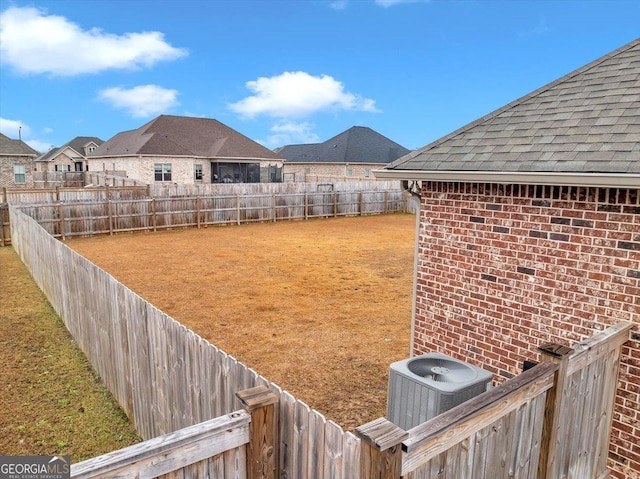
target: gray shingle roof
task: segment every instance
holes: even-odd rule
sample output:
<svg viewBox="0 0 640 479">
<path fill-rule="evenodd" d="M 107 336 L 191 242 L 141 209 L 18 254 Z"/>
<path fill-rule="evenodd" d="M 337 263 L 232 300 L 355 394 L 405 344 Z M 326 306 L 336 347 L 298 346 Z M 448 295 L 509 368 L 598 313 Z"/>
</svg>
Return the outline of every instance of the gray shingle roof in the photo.
<svg viewBox="0 0 640 479">
<path fill-rule="evenodd" d="M 121 132 L 110 139 L 89 155 L 91 157 L 135 155 L 181 156 L 193 156 L 214 158 L 282 159 L 279 155 L 218 121 L 214 119 L 161 115 L 155 119 L 135 130 Z"/>
<path fill-rule="evenodd" d="M 0 155 L 5 156 L 37 156 L 39 153 L 21 140 L 15 140 L 8 137 L 0 133 Z"/>
<path fill-rule="evenodd" d="M 582 173 L 640 173 L 640 38 L 565 76 L 388 165 L 386 169 L 433 171 L 444 171 Z"/>
<path fill-rule="evenodd" d="M 51 160 L 61 151 L 68 147 L 72 148 L 75 151 L 82 156 L 84 156 L 84 148 L 87 144 L 92 142 L 99 146 L 105 142 L 97 137 L 89 137 L 83 136 L 81 137 L 76 137 L 70 141 L 61 146 L 62 147 L 54 148 L 40 156 L 36 161 L 47 161 Z"/>
<path fill-rule="evenodd" d="M 374 163 L 387 164 L 408 153 L 408 149 L 367 127 L 355 126 L 322 143 L 287 145 L 275 150 L 290 163 L 300 162 L 305 163 L 313 162 L 334 163 Z"/>
</svg>

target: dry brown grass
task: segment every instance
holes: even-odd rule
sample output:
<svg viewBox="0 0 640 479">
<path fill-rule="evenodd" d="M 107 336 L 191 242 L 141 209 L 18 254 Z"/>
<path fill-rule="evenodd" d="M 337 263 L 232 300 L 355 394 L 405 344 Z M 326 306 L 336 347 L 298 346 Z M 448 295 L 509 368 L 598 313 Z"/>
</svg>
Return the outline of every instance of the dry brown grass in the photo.
<svg viewBox="0 0 640 479">
<path fill-rule="evenodd" d="M 387 215 L 190 229 L 68 241 L 70 246 L 106 270 L 146 299 L 211 342 L 347 429 L 385 415 L 388 367 L 391 362 L 407 357 L 409 346 L 415 223 L 414 215 Z"/>
</svg>

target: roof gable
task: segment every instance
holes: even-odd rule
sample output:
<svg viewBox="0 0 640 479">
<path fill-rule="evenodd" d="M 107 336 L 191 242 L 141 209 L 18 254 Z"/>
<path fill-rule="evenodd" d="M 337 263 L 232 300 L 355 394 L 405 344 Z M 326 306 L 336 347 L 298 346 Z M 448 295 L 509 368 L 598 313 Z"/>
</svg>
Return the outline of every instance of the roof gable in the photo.
<svg viewBox="0 0 640 479">
<path fill-rule="evenodd" d="M 587 173 L 640 173 L 640 38 L 617 50 L 515 101 L 388 165 L 387 169 L 433 171 L 447 171 Z"/>
<path fill-rule="evenodd" d="M 21 140 L 15 140 L 8 137 L 1 133 L 0 134 L 0 156 L 37 156 L 39 153 Z"/>
<path fill-rule="evenodd" d="M 282 159 L 279 155 L 218 121 L 213 119 L 162 115 L 137 129 L 119 133 L 99 147 L 90 157 L 134 155 L 183 156 L 192 156 L 214 158 L 244 158 L 267 159 Z"/>
<path fill-rule="evenodd" d="M 278 150 L 279 154 L 286 158 L 289 163 L 302 162 L 354 163 L 376 163 L 385 164 L 389 163 L 410 151 L 397 143 L 367 127 L 355 126 L 321 143 L 293 145 L 285 146 Z"/>
<path fill-rule="evenodd" d="M 98 148 L 104 141 L 97 137 L 87 137 L 83 136 L 81 137 L 77 137 L 57 148 L 53 148 L 39 157 L 36 161 L 51 161 L 65 151 L 69 149 L 73 152 L 67 155 L 72 158 L 85 157 L 85 147 L 93 144 Z"/>
</svg>

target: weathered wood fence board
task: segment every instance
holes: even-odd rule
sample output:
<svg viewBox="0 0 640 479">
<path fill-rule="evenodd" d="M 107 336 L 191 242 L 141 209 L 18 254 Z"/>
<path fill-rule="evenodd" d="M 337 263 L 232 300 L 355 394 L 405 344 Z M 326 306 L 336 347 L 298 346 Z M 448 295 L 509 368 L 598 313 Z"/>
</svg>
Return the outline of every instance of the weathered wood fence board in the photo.
<svg viewBox="0 0 640 479">
<path fill-rule="evenodd" d="M 250 415 L 244 411 L 240 410 L 225 416 L 220 417 L 116 451 L 71 466 L 71 476 L 75 479 L 102 478 L 118 479 L 139 478 L 154 478 L 180 472 L 180 477 L 185 479 L 206 477 L 211 479 L 242 478 L 246 477 L 246 445 L 249 441 Z"/>
</svg>

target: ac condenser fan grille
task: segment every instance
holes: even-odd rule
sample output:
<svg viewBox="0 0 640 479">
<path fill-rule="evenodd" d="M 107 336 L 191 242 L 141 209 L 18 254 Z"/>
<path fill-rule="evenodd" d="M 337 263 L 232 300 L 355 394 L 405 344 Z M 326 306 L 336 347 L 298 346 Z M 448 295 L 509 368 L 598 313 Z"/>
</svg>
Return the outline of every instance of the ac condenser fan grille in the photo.
<svg viewBox="0 0 640 479">
<path fill-rule="evenodd" d="M 477 371 L 470 367 L 457 361 L 437 358 L 417 358 L 408 362 L 407 368 L 414 374 L 423 378 L 437 382 L 462 383 L 474 380 L 477 376 Z"/>
</svg>

